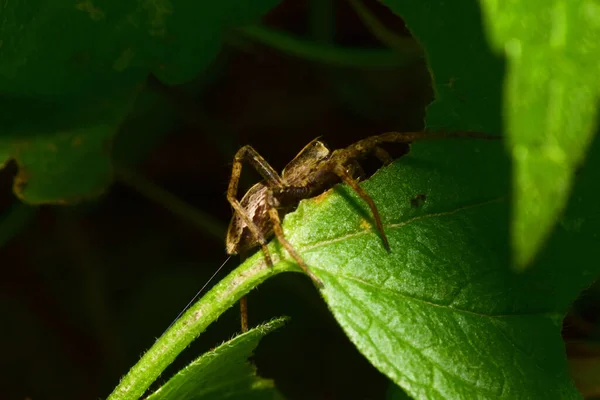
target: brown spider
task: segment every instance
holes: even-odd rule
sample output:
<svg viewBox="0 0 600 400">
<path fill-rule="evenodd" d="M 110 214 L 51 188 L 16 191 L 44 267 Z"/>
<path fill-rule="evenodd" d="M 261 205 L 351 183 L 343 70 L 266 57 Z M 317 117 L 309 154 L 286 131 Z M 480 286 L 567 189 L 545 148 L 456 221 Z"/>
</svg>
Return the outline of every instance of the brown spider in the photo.
<svg viewBox="0 0 600 400">
<path fill-rule="evenodd" d="M 232 174 L 227 193 L 227 199 L 235 211 L 230 223 L 226 239 L 226 249 L 229 254 L 244 253 L 260 246 L 264 254 L 267 265 L 272 268 L 273 264 L 266 242 L 274 234 L 282 245 L 295 260 L 299 266 L 313 281 L 318 287 L 322 287 L 322 282 L 308 267 L 286 238 L 281 227 L 280 212 L 284 213 L 296 206 L 301 199 L 312 197 L 328 189 L 340 180 L 348 184 L 370 207 L 376 226 L 386 250 L 390 251 L 389 243 L 383 227 L 377 207 L 371 197 L 360 187 L 355 177 L 360 168 L 356 160 L 369 154 L 374 154 L 386 165 L 393 160 L 379 145 L 386 143 L 407 143 L 418 140 L 426 140 L 448 138 L 464 138 L 497 139 L 500 137 L 475 132 L 437 133 L 413 132 L 388 132 L 361 140 L 343 149 L 330 151 L 323 142 L 315 139 L 305 146 L 291 162 L 285 166 L 280 176 L 251 146 L 244 146 L 236 153 L 233 163 Z M 250 188 L 240 201 L 237 197 L 238 186 L 243 162 L 247 162 L 257 170 L 264 179 Z"/>
</svg>

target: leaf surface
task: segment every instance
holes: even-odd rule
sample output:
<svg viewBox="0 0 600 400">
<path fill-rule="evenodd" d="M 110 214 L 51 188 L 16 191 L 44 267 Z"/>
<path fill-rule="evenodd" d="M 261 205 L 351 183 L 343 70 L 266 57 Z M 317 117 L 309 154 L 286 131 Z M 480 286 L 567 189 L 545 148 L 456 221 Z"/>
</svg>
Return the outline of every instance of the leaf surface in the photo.
<svg viewBox="0 0 600 400">
<path fill-rule="evenodd" d="M 280 318 L 252 329 L 247 332 L 236 337 L 213 350 L 201 356 L 179 372 L 153 394 L 149 396 L 147 400 L 174 400 L 229 399 L 282 400 L 283 398 L 275 388 L 273 381 L 257 377 L 255 367 L 249 364 L 248 359 L 263 337 L 284 324 L 286 318 Z"/>
<path fill-rule="evenodd" d="M 286 236 L 325 285 L 322 293 L 337 320 L 358 349 L 380 370 L 415 398 L 579 398 L 569 377 L 560 330 L 563 316 L 580 291 L 598 275 L 598 266 L 588 261 L 600 255 L 591 233 L 600 228 L 599 191 L 591 173 L 598 164 L 591 165 L 582 172 L 583 191 L 578 192 L 583 208 L 570 211 L 564 225 L 551 239 L 552 248 L 542 255 L 536 268 L 521 274 L 510 269 L 508 160 L 504 156 L 502 143 L 454 139 L 432 143 L 413 144 L 411 153 L 382 170 L 362 185 L 378 204 L 392 250 L 388 255 L 375 231 L 369 210 L 346 186 L 337 186 L 334 190 L 300 204 L 296 212 L 286 216 L 284 223 Z M 263 255 L 259 252 L 247 262 L 261 263 Z M 584 221 L 580 219 L 593 209 L 596 217 Z M 277 254 L 278 244 L 272 243 L 273 253 Z M 292 263 L 286 258 L 278 264 Z"/>
<path fill-rule="evenodd" d="M 530 264 L 550 234 L 566 205 L 570 195 L 575 171 L 583 161 L 595 131 L 600 90 L 600 67 L 596 60 L 600 50 L 600 6 L 594 1 L 543 0 L 523 2 L 494 0 L 439 2 L 433 6 L 422 1 L 382 0 L 392 11 L 402 17 L 413 34 L 425 48 L 433 79 L 436 99 L 429 108 L 426 124 L 430 129 L 475 130 L 506 135 L 512 159 L 514 178 L 513 183 L 512 242 L 515 265 L 521 269 Z"/>
<path fill-rule="evenodd" d="M 524 267 L 530 263 L 549 234 L 566 205 L 570 195 L 575 171 L 582 164 L 596 129 L 600 96 L 600 66 L 597 61 L 600 50 L 600 6 L 597 2 L 560 0 L 527 2 L 484 0 L 482 4 L 488 34 L 496 51 L 506 56 L 508 73 L 505 80 L 503 108 L 506 115 L 505 123 L 512 155 L 515 180 L 513 184 L 514 190 L 513 241 L 517 266 Z"/>
</svg>

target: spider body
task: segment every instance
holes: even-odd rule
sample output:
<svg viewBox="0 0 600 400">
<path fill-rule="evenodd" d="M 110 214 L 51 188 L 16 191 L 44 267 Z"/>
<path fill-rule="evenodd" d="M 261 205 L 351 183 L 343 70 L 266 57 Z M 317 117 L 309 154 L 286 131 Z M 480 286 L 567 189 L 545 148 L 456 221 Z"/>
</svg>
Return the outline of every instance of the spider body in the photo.
<svg viewBox="0 0 600 400">
<path fill-rule="evenodd" d="M 323 163 L 327 162 L 331 153 L 325 144 L 318 139 L 314 139 L 300 151 L 296 157 L 284 168 L 279 179 L 275 178 L 257 183 L 249 189 L 239 202 L 246 215 L 266 240 L 274 235 L 273 220 L 269 214 L 269 210 L 275 209 L 279 213 L 285 213 L 291 210 L 302 199 L 311 197 L 335 179 L 335 175 L 331 174 L 315 180 L 315 174 L 323 170 Z M 252 230 L 241 213 L 236 212 L 232 218 L 227 234 L 226 243 L 226 249 L 229 254 L 244 253 L 261 245 L 261 239 L 253 234 Z M 243 148 L 237 153 L 249 151 Z M 262 158 L 257 163 L 263 164 Z"/>
</svg>

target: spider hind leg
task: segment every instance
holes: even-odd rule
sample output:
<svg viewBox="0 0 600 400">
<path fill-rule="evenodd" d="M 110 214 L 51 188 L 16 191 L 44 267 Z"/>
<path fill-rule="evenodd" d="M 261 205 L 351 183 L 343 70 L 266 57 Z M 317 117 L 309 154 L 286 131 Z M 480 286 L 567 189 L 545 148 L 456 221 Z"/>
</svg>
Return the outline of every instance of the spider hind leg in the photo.
<svg viewBox="0 0 600 400">
<path fill-rule="evenodd" d="M 370 195 L 357 183 L 341 164 L 339 164 L 334 167 L 334 173 L 337 175 L 357 193 L 368 205 L 371 211 L 375 221 L 377 229 L 380 234 L 385 250 L 391 252 L 389 242 L 384 230 L 383 225 L 378 209 Z"/>
</svg>

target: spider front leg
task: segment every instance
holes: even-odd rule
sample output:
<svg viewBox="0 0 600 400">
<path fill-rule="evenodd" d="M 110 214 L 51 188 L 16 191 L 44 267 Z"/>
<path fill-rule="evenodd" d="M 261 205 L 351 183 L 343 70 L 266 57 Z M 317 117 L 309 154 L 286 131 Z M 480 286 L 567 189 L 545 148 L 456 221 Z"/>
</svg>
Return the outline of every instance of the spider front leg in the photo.
<svg viewBox="0 0 600 400">
<path fill-rule="evenodd" d="M 282 227 L 278 212 L 275 206 L 275 203 L 272 191 L 268 191 L 267 198 L 269 209 L 268 211 L 273 225 L 273 231 L 278 240 L 281 244 L 294 259 L 298 265 L 313 281 L 319 288 L 323 287 L 322 281 L 313 273 L 293 247 L 286 239 Z"/>
<path fill-rule="evenodd" d="M 243 162 L 247 162 L 255 168 L 265 180 L 268 187 L 283 188 L 285 185 L 282 179 L 272 167 L 250 146 L 244 146 L 235 154 L 232 169 L 232 173 L 227 192 L 227 199 L 234 210 L 235 214 L 239 216 L 246 226 L 250 231 L 261 248 L 268 266 L 272 268 L 273 264 L 267 245 L 267 239 L 265 235 L 249 215 L 247 210 L 243 207 L 237 197 L 237 193 L 242 170 L 242 166 Z M 233 253 L 237 252 L 229 249 L 235 249 L 238 243 L 227 243 L 228 252 Z"/>
</svg>

